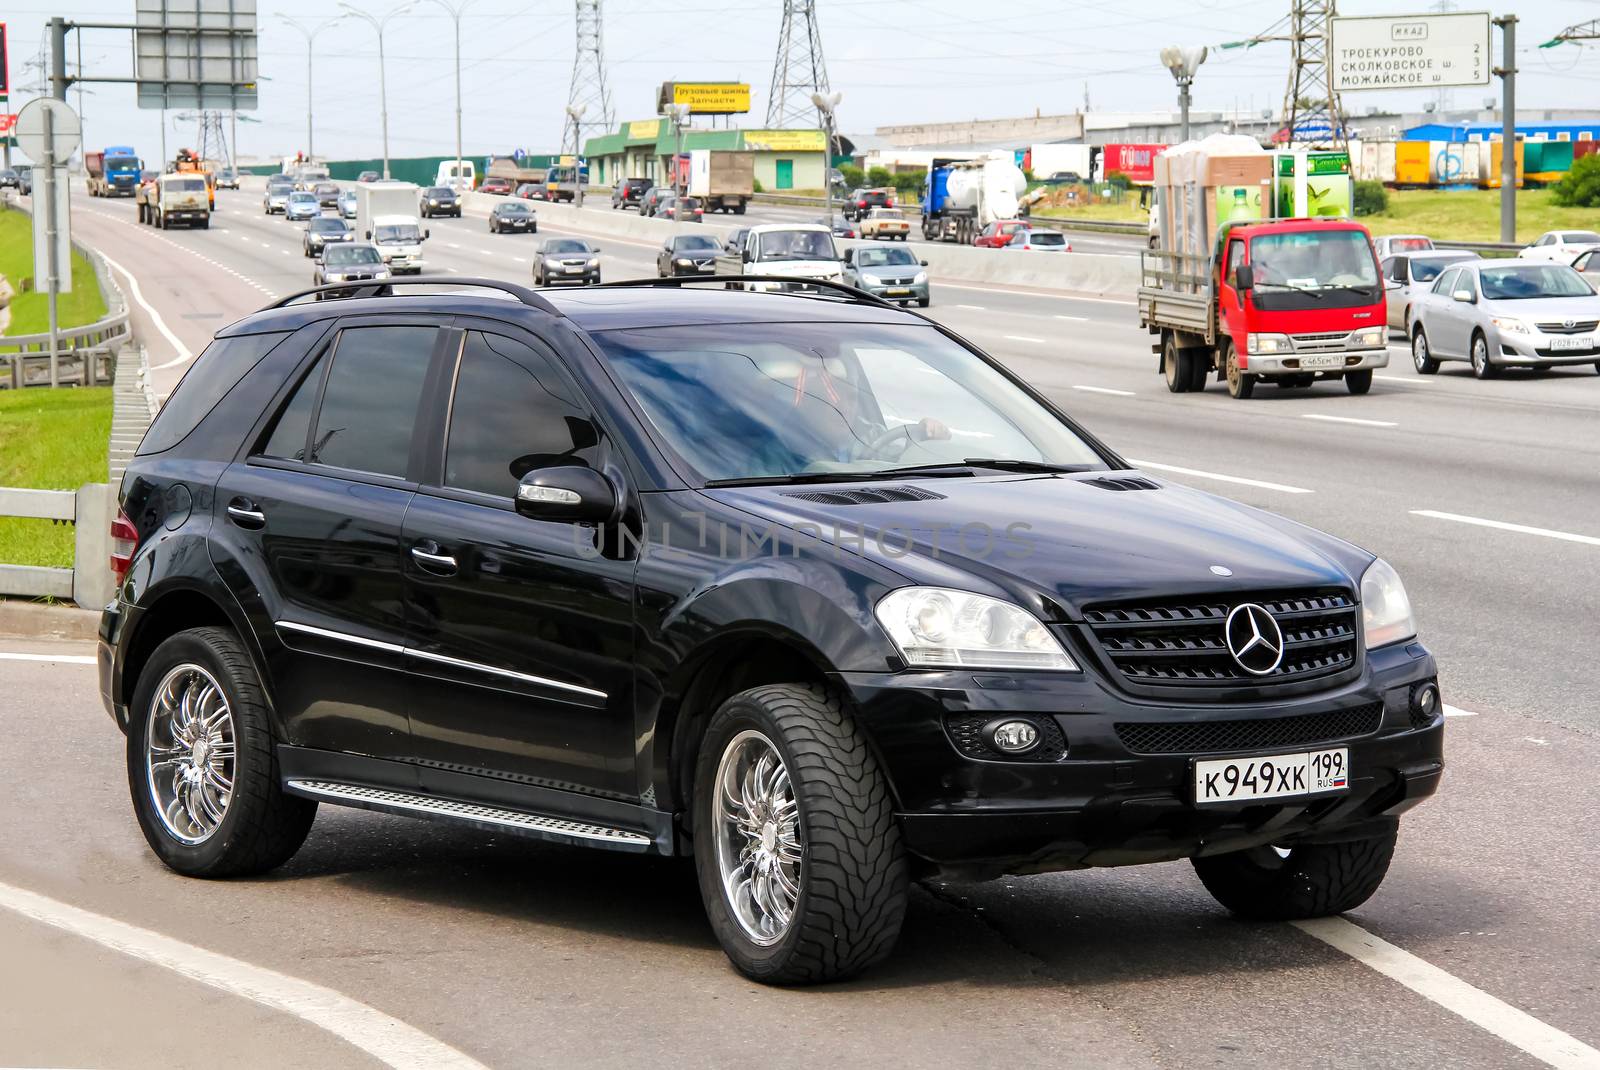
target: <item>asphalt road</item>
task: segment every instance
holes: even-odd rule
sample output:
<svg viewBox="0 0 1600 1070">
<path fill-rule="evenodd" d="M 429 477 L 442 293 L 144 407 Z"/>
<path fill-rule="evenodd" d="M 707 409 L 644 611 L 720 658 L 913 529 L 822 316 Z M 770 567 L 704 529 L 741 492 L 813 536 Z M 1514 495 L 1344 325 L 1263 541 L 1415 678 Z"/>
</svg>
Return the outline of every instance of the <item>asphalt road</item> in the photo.
<svg viewBox="0 0 1600 1070">
<path fill-rule="evenodd" d="M 1313 1060 L 1363 1066 L 1600 1066 L 1600 913 L 1593 905 L 1600 817 L 1600 688 L 1587 648 L 1600 612 L 1600 377 L 1590 368 L 1477 383 L 1463 369 L 1418 378 L 1400 349 L 1365 398 L 1328 384 L 1233 402 L 1217 384 L 1201 395 L 1168 395 L 1129 304 L 935 281 L 933 313 L 1029 377 L 1113 446 L 1160 477 L 1183 480 L 1334 532 L 1388 557 L 1406 580 L 1450 705 L 1449 769 L 1441 795 L 1407 817 L 1386 885 L 1344 925 L 1307 929 L 1234 922 L 1210 900 L 1185 864 L 918 887 L 897 957 L 860 981 L 817 991 L 776 991 L 744 983 L 716 951 L 687 866 L 533 844 L 325 807 L 303 852 L 270 879 L 206 884 L 170 875 L 148 853 L 129 812 L 119 737 L 100 708 L 90 665 L 5 658 L 17 652 L 81 658 L 88 650 L 0 642 L 0 809 L 10 822 L 0 848 L 0 973 L 0 1063 L 196 1066 L 216 1061 L 205 1044 L 175 1043 L 159 1009 L 178 1006 L 226 1034 L 239 1065 L 362 1065 L 364 1032 L 337 1023 L 316 1027 L 293 1000 L 265 1001 L 220 965 L 206 983 L 140 956 L 141 938 L 104 935 L 117 921 L 342 995 L 484 1065 L 823 1064 L 1279 1067 Z M 296 226 L 260 215 L 259 194 L 222 192 L 212 230 L 157 232 L 134 224 L 131 202 L 75 201 L 76 234 L 134 274 L 146 305 L 135 312 L 164 394 L 214 329 L 311 279 Z M 433 220 L 427 257 L 439 271 L 527 280 L 531 236 L 489 236 L 483 219 Z M 653 248 L 599 238 L 608 279 L 653 273 Z M 74 907 L 103 920 L 74 928 L 57 915 Z M 113 1014 L 84 1016 L 84 1000 L 116 1004 Z M 55 904 L 26 913 L 19 889 Z"/>
</svg>

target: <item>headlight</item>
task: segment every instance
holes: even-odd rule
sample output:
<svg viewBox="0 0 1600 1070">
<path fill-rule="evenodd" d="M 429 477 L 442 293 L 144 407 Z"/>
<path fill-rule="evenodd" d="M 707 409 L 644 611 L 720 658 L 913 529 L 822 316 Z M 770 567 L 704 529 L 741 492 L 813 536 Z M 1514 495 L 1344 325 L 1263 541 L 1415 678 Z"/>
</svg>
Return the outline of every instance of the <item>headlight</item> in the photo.
<svg viewBox="0 0 1600 1070">
<path fill-rule="evenodd" d="M 599 261 L 598 257 L 589 259 L 587 267 L 594 268 L 599 266 Z"/>
<path fill-rule="evenodd" d="M 926 272 L 920 272 L 913 278 L 913 285 L 920 285 L 928 282 L 928 276 Z"/>
<path fill-rule="evenodd" d="M 687 258 L 679 258 L 674 261 L 676 266 L 685 267 L 690 267 L 694 265 L 694 261 Z"/>
<path fill-rule="evenodd" d="M 1415 636 L 1416 630 L 1408 595 L 1396 571 L 1385 560 L 1377 559 L 1367 568 L 1361 583 L 1361 595 L 1365 643 L 1368 650 Z"/>
<path fill-rule="evenodd" d="M 1292 352 L 1292 343 L 1288 336 L 1283 334 L 1258 334 L 1252 333 L 1247 335 L 1247 351 L 1251 354 L 1275 354 Z"/>
<path fill-rule="evenodd" d="M 1521 320 L 1514 317 L 1491 317 L 1492 323 L 1502 331 L 1518 334 L 1529 334 L 1530 330 L 1527 324 Z"/>
<path fill-rule="evenodd" d="M 859 276 L 862 285 L 869 286 L 876 286 L 881 284 L 881 278 L 875 275 L 864 273 Z"/>
<path fill-rule="evenodd" d="M 340 272 L 324 272 L 324 282 L 338 282 L 343 281 L 343 274 Z"/>
<path fill-rule="evenodd" d="M 390 273 L 385 270 L 380 270 L 375 272 L 373 277 L 376 279 L 386 279 L 390 277 Z"/>
<path fill-rule="evenodd" d="M 1386 328 L 1371 328 L 1354 332 L 1351 338 L 1351 344 L 1358 347 L 1369 347 L 1382 346 L 1386 344 Z"/>
<path fill-rule="evenodd" d="M 934 587 L 910 587 L 893 591 L 879 602 L 875 611 L 878 619 L 909 665 L 926 667 L 957 666 L 1002 669 L 1040 669 L 1078 672 L 1078 668 L 1041 622 L 1016 605 L 981 595 Z"/>
</svg>

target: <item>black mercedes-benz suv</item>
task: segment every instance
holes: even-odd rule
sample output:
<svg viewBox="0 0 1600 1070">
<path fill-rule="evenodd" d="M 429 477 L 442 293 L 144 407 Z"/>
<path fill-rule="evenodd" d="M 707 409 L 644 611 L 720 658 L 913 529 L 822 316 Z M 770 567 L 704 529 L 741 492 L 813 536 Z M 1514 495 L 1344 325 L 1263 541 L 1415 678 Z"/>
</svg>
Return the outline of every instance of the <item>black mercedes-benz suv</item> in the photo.
<svg viewBox="0 0 1600 1070">
<path fill-rule="evenodd" d="M 1136 471 L 1015 375 L 939 324 L 836 285 L 811 295 L 710 291 L 672 279 L 548 294 L 486 279 L 369 285 L 337 303 L 297 294 L 220 332 L 171 396 L 126 471 L 113 536 L 119 594 L 103 615 L 99 664 L 105 704 L 125 732 L 133 808 L 151 848 L 175 871 L 206 878 L 261 872 L 286 861 L 306 838 L 319 802 L 360 807 L 611 850 L 693 856 L 712 928 L 736 967 L 764 982 L 812 982 L 847 976 L 887 956 L 903 921 L 909 879 L 939 873 L 963 878 L 1188 859 L 1216 900 L 1243 917 L 1285 920 L 1349 910 L 1376 890 L 1392 857 L 1399 815 L 1435 790 L 1442 772 L 1442 707 L 1433 658 L 1418 640 L 1401 579 L 1373 554 L 1288 520 Z"/>
</svg>

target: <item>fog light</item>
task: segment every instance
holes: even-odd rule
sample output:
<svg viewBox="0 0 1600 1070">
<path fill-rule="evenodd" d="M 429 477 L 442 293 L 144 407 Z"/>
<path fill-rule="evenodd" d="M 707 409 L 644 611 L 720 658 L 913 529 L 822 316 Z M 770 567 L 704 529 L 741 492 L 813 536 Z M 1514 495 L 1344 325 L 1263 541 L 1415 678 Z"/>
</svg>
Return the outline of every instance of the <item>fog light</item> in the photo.
<svg viewBox="0 0 1600 1070">
<path fill-rule="evenodd" d="M 1415 690 L 1413 701 L 1417 712 L 1427 717 L 1430 721 L 1439 715 L 1442 705 L 1441 693 L 1434 683 L 1426 683 Z"/>
<path fill-rule="evenodd" d="M 1008 753 L 1019 753 L 1032 749 L 1039 740 L 1039 731 L 1031 722 L 1014 720 L 1002 722 L 992 729 L 992 740 L 998 750 Z"/>
</svg>

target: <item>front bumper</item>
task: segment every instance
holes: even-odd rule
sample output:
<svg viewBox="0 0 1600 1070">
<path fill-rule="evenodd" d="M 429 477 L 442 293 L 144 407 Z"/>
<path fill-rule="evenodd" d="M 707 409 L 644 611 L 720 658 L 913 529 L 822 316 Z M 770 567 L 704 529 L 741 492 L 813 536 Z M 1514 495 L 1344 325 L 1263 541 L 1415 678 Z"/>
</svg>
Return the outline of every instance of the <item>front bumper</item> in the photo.
<svg viewBox="0 0 1600 1070">
<path fill-rule="evenodd" d="M 703 262 L 688 266 L 683 265 L 673 262 L 671 272 L 673 276 L 700 276 L 711 275 L 715 273 L 714 261 L 707 260 Z"/>
<path fill-rule="evenodd" d="M 1600 341 L 1600 329 L 1581 335 L 1557 334 L 1534 331 L 1529 334 L 1518 334 L 1503 330 L 1496 331 L 1499 337 L 1498 346 L 1491 346 L 1491 359 L 1493 363 L 1511 366 L 1554 366 L 1600 362 L 1600 345 L 1592 345 L 1583 349 L 1555 348 L 1577 338 L 1587 337 L 1593 341 Z"/>
<path fill-rule="evenodd" d="M 895 301 L 928 301 L 930 297 L 930 284 L 925 282 L 920 284 L 889 285 L 885 284 L 858 284 L 858 287 L 868 293 L 886 300 Z"/>
<path fill-rule="evenodd" d="M 941 671 L 840 675 L 892 783 L 905 843 L 925 866 L 972 877 L 1163 861 L 1297 840 L 1348 838 L 1382 825 L 1436 791 L 1442 772 L 1443 719 L 1425 720 L 1410 709 L 1413 686 L 1437 677 L 1432 655 L 1414 641 L 1372 651 L 1359 678 L 1319 694 L 1250 705 L 1169 704 L 1125 696 L 1086 673 L 1060 674 Z M 1197 758 L 1297 753 L 1327 746 L 1347 747 L 1351 766 L 1350 789 L 1342 794 L 1201 807 L 1191 803 L 1191 766 Z M 1360 735 L 1246 750 L 1137 754 L 1123 745 L 1115 725 L 1295 717 L 1375 708 L 1377 727 Z M 1009 716 L 1025 717 L 1062 733 L 1065 752 L 1048 762 L 974 758 L 957 748 L 952 726 Z"/>
<path fill-rule="evenodd" d="M 1333 375 L 1351 371 L 1383 368 L 1388 366 L 1389 356 L 1386 346 L 1366 349 L 1328 351 L 1339 355 L 1344 363 L 1335 367 L 1301 368 L 1302 358 L 1309 356 L 1325 356 L 1328 352 L 1318 353 L 1295 352 L 1269 355 L 1249 354 L 1244 362 L 1244 371 L 1265 376 L 1303 374 L 1310 372 Z"/>
</svg>

